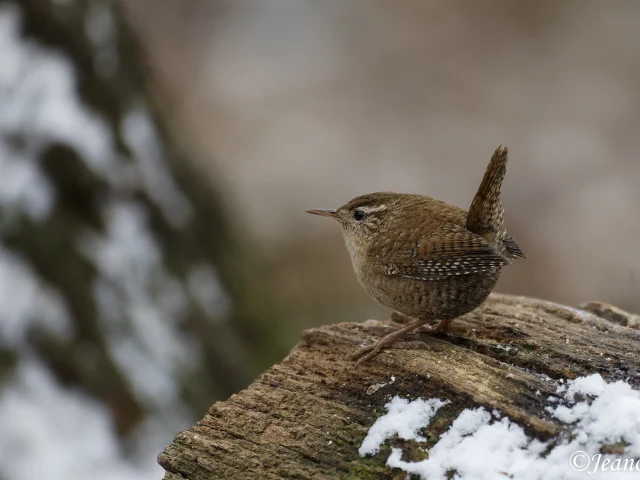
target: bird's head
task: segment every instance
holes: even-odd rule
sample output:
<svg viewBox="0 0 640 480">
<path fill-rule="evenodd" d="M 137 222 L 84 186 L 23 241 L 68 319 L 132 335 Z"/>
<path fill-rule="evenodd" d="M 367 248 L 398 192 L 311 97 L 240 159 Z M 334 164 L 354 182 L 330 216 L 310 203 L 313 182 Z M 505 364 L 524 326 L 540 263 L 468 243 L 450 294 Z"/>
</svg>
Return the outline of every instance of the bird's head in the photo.
<svg viewBox="0 0 640 480">
<path fill-rule="evenodd" d="M 377 192 L 358 196 L 335 210 L 311 209 L 307 213 L 328 217 L 338 221 L 341 226 L 347 247 L 353 257 L 356 251 L 367 244 L 377 233 L 384 224 L 386 220 L 398 206 L 398 201 L 401 195 L 389 192 Z"/>
</svg>

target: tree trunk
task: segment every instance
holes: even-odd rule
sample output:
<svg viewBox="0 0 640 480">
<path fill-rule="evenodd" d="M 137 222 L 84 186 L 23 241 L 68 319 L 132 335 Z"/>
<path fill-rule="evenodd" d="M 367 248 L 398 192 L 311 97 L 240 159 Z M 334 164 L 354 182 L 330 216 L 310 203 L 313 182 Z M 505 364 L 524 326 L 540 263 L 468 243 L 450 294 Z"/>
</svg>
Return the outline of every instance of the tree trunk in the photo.
<svg viewBox="0 0 640 480">
<path fill-rule="evenodd" d="M 265 282 L 260 280 L 260 266 L 212 180 L 195 169 L 191 151 L 182 148 L 168 127 L 170 111 L 162 101 L 137 41 L 123 20 L 117 2 L 107 1 L 0 0 L 0 271 L 0 300 L 3 318 L 0 324 L 0 380 L 24 362 L 48 368 L 61 383 L 87 394 L 107 406 L 119 434 L 127 434 L 152 415 L 179 423 L 202 414 L 213 398 L 224 398 L 248 384 L 263 367 L 282 355 L 284 342 Z"/>
<path fill-rule="evenodd" d="M 388 446 L 373 457 L 359 457 L 358 449 L 366 433 L 391 397 L 445 399 L 451 401 L 422 435 L 434 442 L 464 409 L 483 406 L 490 412 L 496 409 L 523 428 L 528 435 L 543 440 L 556 438 L 565 426 L 546 412 L 549 396 L 555 395 L 561 381 L 599 372 L 606 381 L 626 380 L 636 389 L 640 384 L 639 331 L 608 320 L 604 304 L 591 303 L 586 307 L 602 315 L 533 299 L 493 294 L 480 308 L 456 321 L 467 332 L 456 334 L 413 334 L 410 339 L 423 341 L 427 348 L 387 349 L 373 359 L 357 367 L 347 356 L 363 344 L 369 344 L 395 328 L 388 322 L 343 323 L 306 331 L 301 341 L 283 361 L 266 371 L 248 388 L 224 402 L 215 403 L 198 424 L 180 433 L 159 457 L 159 462 L 166 470 L 165 480 L 312 478 L 405 478 L 384 464 L 389 453 Z M 422 454 L 416 449 L 405 453 L 404 459 L 419 459 Z"/>
</svg>

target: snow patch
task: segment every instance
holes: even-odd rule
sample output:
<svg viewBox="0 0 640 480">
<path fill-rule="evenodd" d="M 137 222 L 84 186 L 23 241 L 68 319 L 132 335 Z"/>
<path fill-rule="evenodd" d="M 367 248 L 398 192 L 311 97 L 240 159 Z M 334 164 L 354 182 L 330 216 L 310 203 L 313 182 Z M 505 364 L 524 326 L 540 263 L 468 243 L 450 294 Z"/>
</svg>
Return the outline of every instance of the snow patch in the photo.
<svg viewBox="0 0 640 480">
<path fill-rule="evenodd" d="M 638 470 L 596 470 L 595 475 L 587 473 L 598 466 L 593 460 L 587 469 L 573 469 L 570 462 L 573 453 L 582 451 L 592 458 L 599 458 L 602 466 L 606 458 L 612 463 L 617 457 L 610 454 L 598 456 L 601 446 L 625 442 L 624 459 L 640 458 L 640 392 L 624 382 L 606 383 L 599 374 L 569 381 L 561 399 L 561 404 L 547 408 L 557 419 L 568 425 L 571 433 L 545 443 L 528 437 L 521 427 L 507 418 L 496 419 L 482 407 L 464 410 L 428 452 L 428 459 L 418 462 L 402 461 L 402 450 L 393 448 L 386 465 L 431 480 L 444 480 L 449 472 L 455 471 L 455 480 L 493 480 L 504 477 L 516 480 L 578 480 L 590 476 L 594 478 L 629 479 L 638 477 Z M 423 405 L 433 401 L 443 403 L 438 399 L 408 401 L 397 398 L 387 406 L 389 412 L 374 423 L 359 450 L 360 455 L 374 454 L 385 440 L 402 430 L 402 438 L 417 441 L 425 440 L 418 434 L 419 429 L 427 426 L 434 414 L 418 416 L 415 410 L 406 406 L 416 403 Z"/>
<path fill-rule="evenodd" d="M 167 169 L 166 160 L 160 147 L 161 143 L 155 128 L 146 108 L 141 106 L 131 110 L 125 117 L 123 122 L 122 133 L 128 145 L 134 153 L 143 186 L 150 197 L 159 205 L 168 221 L 175 227 L 180 227 L 187 221 L 192 212 L 189 202 L 175 184 L 170 173 Z"/>
<path fill-rule="evenodd" d="M 214 319 L 221 320 L 230 312 L 231 302 L 218 278 L 217 274 L 213 267 L 204 265 L 192 268 L 188 275 L 188 287 L 191 294 L 204 310 L 209 315 Z"/>
<path fill-rule="evenodd" d="M 47 217 L 52 209 L 54 196 L 50 183 L 33 160 L 34 156 L 31 151 L 20 152 L 3 141 L 0 129 L 0 205 L 2 209 L 3 217 L 0 221 L 0 229 L 9 228 L 13 219 L 24 213 L 34 221 L 40 221 Z"/>
<path fill-rule="evenodd" d="M 74 69 L 69 60 L 61 54 L 53 50 L 45 49 L 36 44 L 21 37 L 20 28 L 20 14 L 15 8 L 9 6 L 0 8 L 0 102 L 0 134 L 22 137 L 27 133 L 31 153 L 36 153 L 53 142 L 62 142 L 74 148 L 88 163 L 91 169 L 109 179 L 109 171 L 121 168 L 112 152 L 113 139 L 104 121 L 94 113 L 88 110 L 78 97 Z M 2 183 L 11 181 L 2 175 Z"/>
<path fill-rule="evenodd" d="M 71 327 L 70 318 L 65 304 L 61 296 L 42 282 L 28 264 L 18 256 L 7 249 L 0 243 L 0 306 L 0 343 L 16 346 L 22 346 L 26 344 L 26 336 L 30 328 L 36 325 L 63 338 L 69 338 L 71 334 Z"/>
<path fill-rule="evenodd" d="M 43 365 L 34 359 L 23 357 L 12 378 L 3 387 L 0 400 L 0 477 L 15 480 L 30 480 L 38 478 L 50 480 L 78 480 L 90 478 L 96 480 L 137 480 L 160 478 L 163 472 L 152 455 L 142 464 L 137 464 L 124 460 L 119 449 L 119 440 L 113 429 L 109 412 L 99 403 L 82 394 L 63 388 L 54 381 Z"/>
<path fill-rule="evenodd" d="M 53 143 L 59 142 L 72 147 L 94 172 L 114 186 L 121 188 L 141 184 L 172 225 L 179 228 L 187 221 L 192 211 L 190 204 L 173 180 L 161 147 L 162 143 L 146 106 L 142 105 L 132 109 L 123 119 L 121 132 L 133 155 L 134 171 L 129 167 L 129 161 L 115 150 L 113 134 L 104 120 L 84 104 L 78 95 L 74 68 L 68 58 L 54 50 L 44 48 L 21 37 L 19 11 L 13 6 L 2 6 L 0 10 L 0 119 L 0 193 L 0 206 L 16 200 L 30 215 L 41 217 L 51 211 L 53 200 L 52 190 L 39 170 L 37 160 L 40 153 Z M 93 6 L 87 13 L 87 32 L 98 52 L 96 56 L 97 68 L 107 76 L 118 65 L 114 47 L 109 44 L 115 24 L 108 6 Z M 13 152 L 5 138 L 15 137 L 24 143 L 20 152 Z M 23 187 L 33 187 L 17 189 L 21 182 Z"/>
<path fill-rule="evenodd" d="M 94 67 L 97 73 L 103 77 L 110 77 L 117 73 L 119 62 L 116 40 L 117 36 L 116 27 L 113 15 L 110 9 L 114 6 L 109 1 L 105 3 L 93 2 L 87 10 L 85 27 L 86 33 L 92 44 L 95 50 L 94 63 Z"/>
<path fill-rule="evenodd" d="M 161 407 L 178 404 L 180 387 L 174 379 L 199 358 L 194 342 L 190 342 L 178 328 L 186 305 L 186 294 L 181 283 L 169 276 L 163 265 L 160 249 L 151 235 L 145 210 L 141 205 L 131 202 L 117 202 L 105 208 L 105 234 L 88 233 L 80 240 L 80 250 L 97 264 L 100 276 L 94 287 L 101 317 L 101 322 L 114 358 L 140 397 Z"/>
<path fill-rule="evenodd" d="M 625 448 L 625 456 L 640 457 L 640 391 L 634 389 L 627 383 L 623 381 L 608 383 L 598 374 L 582 377 L 570 382 L 564 397 L 569 405 L 559 405 L 552 410 L 554 417 L 566 424 L 573 424 L 573 432 L 579 443 L 583 444 L 592 449 L 601 445 L 614 444 L 622 441 L 629 445 Z M 573 400 L 576 394 L 586 396 L 590 398 L 574 403 Z"/>
<path fill-rule="evenodd" d="M 396 434 L 401 438 L 408 440 L 426 441 L 417 432 L 427 426 L 438 409 L 450 402 L 437 399 L 426 400 L 418 399 L 411 402 L 396 396 L 384 406 L 389 412 L 376 420 L 359 448 L 359 454 L 363 456 L 377 453 L 381 444 L 387 439 Z"/>
</svg>

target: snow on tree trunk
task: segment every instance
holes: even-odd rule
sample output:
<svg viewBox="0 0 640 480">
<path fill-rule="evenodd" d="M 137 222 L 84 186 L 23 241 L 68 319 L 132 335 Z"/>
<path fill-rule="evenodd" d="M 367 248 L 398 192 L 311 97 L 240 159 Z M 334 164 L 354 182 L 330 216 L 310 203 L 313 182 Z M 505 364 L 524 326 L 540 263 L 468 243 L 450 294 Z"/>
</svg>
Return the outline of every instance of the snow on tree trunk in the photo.
<svg viewBox="0 0 640 480">
<path fill-rule="evenodd" d="M 213 398 L 226 396 L 240 388 L 282 353 L 282 337 L 257 265 L 229 216 L 223 201 L 167 129 L 136 39 L 127 29 L 114 2 L 106 0 L 21 0 L 0 2 L 0 381 L 0 404 L 0 478 L 42 478 L 36 468 L 24 477 L 24 466 L 39 454 L 29 450 L 17 457 L 8 446 L 23 438 L 35 449 L 33 438 L 55 439 L 61 432 L 92 445 L 100 435 L 73 421 L 84 419 L 109 438 L 111 430 L 147 454 L 207 407 Z M 86 447 L 88 460 L 103 461 L 109 448 Z M 58 419 L 37 418 L 48 404 Z M 65 468 L 55 463 L 42 466 L 49 471 Z M 145 444 L 146 439 L 155 438 L 153 447 Z"/>
</svg>

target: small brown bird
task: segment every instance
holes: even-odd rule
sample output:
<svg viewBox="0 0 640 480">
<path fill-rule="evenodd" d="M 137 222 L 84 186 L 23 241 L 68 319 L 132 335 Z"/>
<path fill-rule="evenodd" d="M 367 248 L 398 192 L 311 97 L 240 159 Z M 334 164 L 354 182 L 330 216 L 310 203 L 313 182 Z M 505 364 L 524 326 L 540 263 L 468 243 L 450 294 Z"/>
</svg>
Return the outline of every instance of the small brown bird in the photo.
<svg viewBox="0 0 640 480">
<path fill-rule="evenodd" d="M 306 210 L 309 213 L 331 217 L 339 222 L 358 280 L 367 292 L 380 303 L 395 310 L 392 318 L 404 320 L 407 325 L 388 335 L 375 344 L 360 349 L 353 357 L 358 363 L 374 356 L 383 348 L 391 345 L 407 333 L 431 321 L 440 320 L 431 331 L 447 331 L 453 319 L 473 310 L 483 302 L 497 283 L 503 266 L 509 264 L 511 260 L 525 255 L 503 226 L 503 209 L 500 203 L 500 188 L 505 175 L 508 155 L 507 148 L 500 146 L 494 153 L 468 212 L 428 196 L 385 192 L 367 194 L 355 198 L 336 210 Z"/>
</svg>

